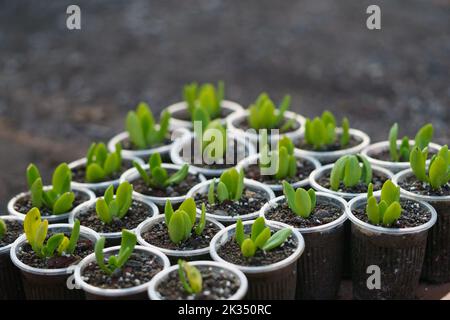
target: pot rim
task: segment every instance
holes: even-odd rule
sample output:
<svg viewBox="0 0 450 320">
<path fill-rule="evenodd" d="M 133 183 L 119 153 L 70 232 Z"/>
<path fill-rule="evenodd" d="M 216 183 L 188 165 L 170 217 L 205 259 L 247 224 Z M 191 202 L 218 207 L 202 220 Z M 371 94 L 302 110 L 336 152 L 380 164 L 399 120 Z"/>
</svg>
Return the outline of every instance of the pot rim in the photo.
<svg viewBox="0 0 450 320">
<path fill-rule="evenodd" d="M 311 172 L 310 177 L 310 184 L 314 189 L 319 191 L 336 195 L 342 197 L 346 199 L 351 199 L 355 197 L 366 193 L 356 193 L 340 192 L 331 190 L 324 187 L 319 184 L 317 180 L 324 172 L 329 171 L 331 172 L 331 170 L 334 164 L 328 164 L 317 169 Z M 371 165 L 373 171 L 378 171 L 386 175 L 388 179 L 392 179 L 394 175 L 392 172 L 385 168 L 374 165 Z M 377 195 L 381 193 L 381 189 L 377 191 L 374 191 L 374 195 Z"/>
<path fill-rule="evenodd" d="M 320 198 L 324 198 L 331 199 L 338 203 L 342 209 L 342 214 L 336 219 L 328 223 L 319 226 L 302 228 L 298 228 L 291 226 L 296 229 L 302 234 L 307 233 L 312 233 L 323 232 L 331 230 L 343 224 L 347 219 L 347 208 L 348 204 L 347 201 L 342 198 L 332 194 L 323 192 L 317 192 L 316 195 L 318 203 Z M 260 212 L 260 216 L 264 217 L 267 221 L 274 221 L 281 222 L 276 220 L 270 220 L 267 218 L 265 216 L 266 211 L 279 202 L 285 199 L 284 195 L 278 197 L 271 200 L 264 205 Z"/>
<path fill-rule="evenodd" d="M 19 194 L 13 197 L 8 203 L 7 207 L 9 214 L 15 216 L 20 217 L 24 219 L 26 215 L 14 209 L 14 205 L 19 199 L 31 194 L 30 190 Z M 76 207 L 73 207 L 70 211 L 62 214 L 57 215 L 53 215 L 43 216 L 42 214 L 42 218 L 47 220 L 50 224 L 67 220 L 72 212 L 74 211 Z M 91 190 L 87 188 L 78 186 L 71 185 L 71 190 L 87 194 L 89 198 L 88 200 L 80 204 L 80 205 L 91 200 L 96 198 L 95 193 Z M 44 190 L 48 190 L 52 188 L 51 184 L 46 186 L 44 186 Z"/>
<path fill-rule="evenodd" d="M 11 260 L 15 266 L 19 268 L 23 272 L 25 272 L 40 276 L 54 276 L 65 275 L 69 276 L 73 270 L 76 265 L 71 265 L 65 268 L 49 269 L 43 269 L 29 266 L 21 261 L 18 257 L 16 253 L 20 247 L 27 243 L 26 235 L 22 234 L 13 244 L 11 248 L 10 253 Z M 99 234 L 93 230 L 83 226 L 80 226 L 80 234 L 87 238 L 94 240 L 94 245 L 100 238 Z M 61 228 L 73 229 L 73 224 L 61 223 L 47 225 L 49 230 Z"/>
<path fill-rule="evenodd" d="M 238 277 L 240 282 L 240 286 L 238 290 L 231 296 L 226 300 L 242 300 L 246 294 L 248 289 L 248 281 L 244 273 L 232 265 L 228 265 L 224 264 L 214 261 L 190 261 L 189 264 L 193 266 L 209 266 L 217 268 L 221 268 L 226 270 L 234 274 Z M 179 269 L 178 265 L 173 265 L 167 269 L 163 270 L 153 277 L 149 284 L 148 291 L 149 298 L 152 300 L 162 300 L 157 289 L 161 283 L 165 281 L 170 273 L 171 273 Z"/>
<path fill-rule="evenodd" d="M 0 215 L 0 220 L 9 221 L 7 220 L 14 221 L 18 221 L 22 223 L 23 225 L 24 218 L 22 217 L 11 215 Z M 13 242 L 9 244 L 0 248 L 0 255 L 4 254 L 9 253 L 10 250 L 14 242 Z M 19 235 L 18 239 L 20 237 Z M 17 238 L 16 239 L 17 241 Z"/>
<path fill-rule="evenodd" d="M 357 218 L 352 212 L 353 207 L 359 202 L 366 200 L 367 202 L 367 195 L 361 195 L 351 200 L 350 200 L 347 206 L 347 215 L 350 221 L 357 226 L 370 231 L 390 235 L 401 235 L 417 233 L 428 230 L 436 223 L 437 219 L 437 214 L 435 209 L 431 205 L 426 202 L 418 200 L 408 196 L 401 195 L 401 199 L 406 199 L 414 201 L 427 208 L 431 212 L 431 216 L 430 220 L 423 224 L 415 227 L 401 228 L 390 228 L 375 226 L 369 223 L 364 222 Z M 378 198 L 380 196 L 375 196 Z"/>
<path fill-rule="evenodd" d="M 222 230 L 213 237 L 210 244 L 210 254 L 213 260 L 229 265 L 231 265 L 237 268 L 246 274 L 255 274 L 266 273 L 278 270 L 293 263 L 300 257 L 304 250 L 305 244 L 303 237 L 295 228 L 283 223 L 270 220 L 266 220 L 266 226 L 268 226 L 277 229 L 289 228 L 292 230 L 292 234 L 297 240 L 297 248 L 293 253 L 284 259 L 275 263 L 263 266 L 243 266 L 234 264 L 227 261 L 220 257 L 217 252 L 216 247 L 219 241 L 225 242 L 229 239 L 228 232 L 236 228 L 236 224 L 231 225 Z M 253 223 L 255 220 L 243 221 L 244 226 Z"/>
<path fill-rule="evenodd" d="M 161 220 L 165 220 L 164 214 L 160 214 L 144 221 L 136 228 L 135 232 L 137 236 L 138 243 L 143 246 L 153 248 L 162 252 L 166 255 L 172 257 L 177 257 L 179 258 L 200 256 L 209 253 L 209 245 L 203 248 L 191 250 L 177 250 L 162 248 L 152 244 L 148 243 L 142 236 L 143 232 L 147 231 L 147 228 Z M 219 227 L 219 231 L 225 228 L 221 223 L 214 219 L 206 217 L 206 221 L 214 224 Z"/>
<path fill-rule="evenodd" d="M 210 213 L 206 211 L 206 217 L 214 219 L 220 222 L 223 222 L 230 223 L 228 222 L 235 223 L 239 217 L 243 220 L 250 220 L 259 216 L 260 209 L 254 212 L 248 213 L 244 215 L 228 216 L 223 216 Z M 244 186 L 256 189 L 259 189 L 265 192 L 267 196 L 267 200 L 270 200 L 276 197 L 274 193 L 267 185 L 251 179 L 244 178 Z M 194 194 L 196 194 L 198 190 L 211 184 L 215 179 L 211 179 L 202 182 L 198 184 L 191 188 L 187 194 L 187 198 L 191 197 L 194 198 Z M 197 215 L 201 215 L 201 209 L 196 206 Z"/>
<path fill-rule="evenodd" d="M 151 281 L 149 281 L 138 286 L 133 287 L 124 289 L 105 289 L 99 288 L 89 284 L 83 280 L 81 275 L 85 267 L 90 263 L 95 261 L 95 253 L 92 253 L 84 258 L 76 267 L 74 273 L 75 281 L 82 289 L 84 291 L 95 295 L 107 297 L 119 297 L 128 296 L 141 293 L 146 291 Z M 150 248 L 137 245 L 134 249 L 134 251 L 145 251 L 152 254 L 158 256 L 162 260 L 163 266 L 163 270 L 167 269 L 170 265 L 169 259 L 161 252 L 157 250 Z M 115 246 L 104 249 L 103 252 L 106 253 L 113 251 L 118 251 L 120 248 L 120 246 Z"/>
</svg>

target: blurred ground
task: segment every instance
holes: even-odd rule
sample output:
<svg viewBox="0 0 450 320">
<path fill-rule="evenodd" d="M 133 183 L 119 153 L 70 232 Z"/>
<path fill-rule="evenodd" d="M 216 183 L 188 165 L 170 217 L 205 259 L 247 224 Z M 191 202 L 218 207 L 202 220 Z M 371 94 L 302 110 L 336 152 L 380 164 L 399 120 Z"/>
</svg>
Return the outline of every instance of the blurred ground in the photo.
<svg viewBox="0 0 450 320">
<path fill-rule="evenodd" d="M 310 117 L 328 108 L 340 115 L 349 115 L 352 126 L 369 132 L 374 141 L 384 139 L 392 122 L 399 121 L 402 133 L 412 135 L 425 122 L 432 121 L 436 129 L 436 142 L 450 143 L 450 74 L 450 4 L 447 0 L 374 1 L 327 0 L 313 1 L 286 0 L 282 1 L 255 0 L 239 1 L 212 0 L 118 1 L 75 1 L 82 9 L 82 31 L 67 31 L 65 8 L 74 1 L 2 1 L 0 7 L 0 206 L 3 211 L 9 198 L 25 188 L 24 170 L 29 162 L 36 162 L 47 177 L 51 169 L 61 161 L 70 161 L 82 157 L 91 140 L 106 140 L 122 129 L 124 114 L 140 100 L 146 100 L 157 110 L 179 100 L 182 85 L 192 80 L 207 81 L 226 80 L 227 97 L 247 105 L 264 89 L 278 100 L 286 93 L 293 95 L 293 109 Z M 370 31 L 365 28 L 366 9 L 369 4 L 380 4 L 382 12 L 382 31 Z"/>
</svg>

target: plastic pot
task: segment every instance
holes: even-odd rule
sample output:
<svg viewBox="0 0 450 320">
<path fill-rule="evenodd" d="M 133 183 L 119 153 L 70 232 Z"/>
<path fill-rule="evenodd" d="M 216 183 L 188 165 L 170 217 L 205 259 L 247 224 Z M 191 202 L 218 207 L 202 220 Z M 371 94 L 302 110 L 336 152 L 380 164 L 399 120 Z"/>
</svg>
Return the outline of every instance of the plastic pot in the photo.
<svg viewBox="0 0 450 320">
<path fill-rule="evenodd" d="M 418 285 L 425 254 L 428 231 L 436 222 L 437 214 L 433 207 L 427 203 L 402 195 L 401 199 L 413 200 L 426 209 L 432 214 L 429 221 L 419 226 L 407 228 L 388 228 L 377 226 L 361 221 L 352 213 L 353 209 L 366 207 L 367 201 L 366 196 L 360 196 L 350 201 L 348 205 L 347 214 L 352 223 L 352 267 L 353 297 L 357 299 L 413 299 Z M 370 270 L 371 266 L 379 268 L 380 276 L 380 287 L 369 289 L 368 283 L 372 283 L 369 278 L 372 274 L 376 276 L 375 272 Z"/>
<path fill-rule="evenodd" d="M 192 124 L 188 110 L 186 102 L 183 101 L 176 103 L 169 106 L 165 109 L 171 114 L 170 127 L 175 129 L 178 128 L 186 128 L 190 130 L 193 128 Z M 222 100 L 221 105 L 222 111 L 224 114 L 224 118 L 220 120 L 225 124 L 225 117 L 232 113 L 242 111 L 243 107 L 239 104 L 235 102 L 227 100 Z"/>
<path fill-rule="evenodd" d="M 193 146 L 194 132 L 178 140 L 175 143 L 170 153 L 172 162 L 179 165 L 188 164 L 198 172 L 203 175 L 207 177 L 217 177 L 221 175 L 224 171 L 231 167 L 215 168 L 209 168 L 198 166 L 195 163 L 191 164 L 189 160 L 183 158 L 182 153 L 183 150 L 191 150 L 192 144 Z M 229 155 L 235 156 L 234 145 L 236 146 L 237 150 L 237 160 L 236 164 L 245 157 L 256 153 L 256 148 L 252 143 L 241 136 L 235 136 L 228 134 L 228 138 L 227 140 L 228 144 L 226 154 Z M 233 144 L 228 142 L 233 141 Z M 190 157 L 191 154 L 187 155 Z"/>
<path fill-rule="evenodd" d="M 306 228 L 298 228 L 291 226 L 301 233 L 305 242 L 305 250 L 298 261 L 297 283 L 296 294 L 297 299 L 313 300 L 336 299 L 340 286 L 343 268 L 344 244 L 344 223 L 347 219 L 346 210 L 347 202 L 341 198 L 331 194 L 316 192 L 317 203 L 328 203 L 339 206 L 342 211 L 342 215 L 337 219 L 329 223 L 318 226 Z M 261 210 L 261 215 L 267 219 L 266 214 L 269 210 L 286 201 L 284 196 L 280 196 L 268 202 Z"/>
<path fill-rule="evenodd" d="M 10 255 L 13 264 L 20 270 L 25 294 L 27 300 L 79 300 L 85 298 L 84 293 L 72 286 L 71 278 L 75 265 L 64 268 L 52 269 L 41 269 L 29 266 L 24 263 L 18 258 L 17 253 L 27 242 L 25 233 L 12 244 Z M 81 226 L 80 231 L 80 238 L 88 239 L 92 241 L 94 246 L 99 237 L 98 234 L 92 230 Z M 71 232 L 73 225 L 65 224 L 53 224 L 48 226 L 48 231 L 59 232 Z"/>
<path fill-rule="evenodd" d="M 269 265 L 261 266 L 246 266 L 236 265 L 227 261 L 220 257 L 217 251 L 221 246 L 230 240 L 233 241 L 236 225 L 234 224 L 220 231 L 212 240 L 210 246 L 210 253 L 213 260 L 229 265 L 231 265 L 242 271 L 248 279 L 249 287 L 246 298 L 250 300 L 291 300 L 295 298 L 297 278 L 297 262 L 304 250 L 305 244 L 302 235 L 295 229 L 292 230 L 292 235 L 296 240 L 298 246 L 292 254 L 283 260 Z M 272 221 L 266 221 L 266 226 L 269 226 L 275 232 L 288 226 L 284 224 Z M 253 221 L 243 221 L 245 231 L 248 235 Z"/>
<path fill-rule="evenodd" d="M 429 232 L 426 252 L 424 264 L 422 272 L 422 278 L 430 282 L 437 283 L 443 283 L 450 282 L 450 196 L 427 196 L 414 193 L 401 188 L 401 193 L 414 199 L 420 201 L 424 201 L 433 206 L 437 213 L 437 222 Z M 398 185 L 406 178 L 413 176 L 413 170 L 410 169 L 399 172 L 393 177 L 393 182 Z"/>
<path fill-rule="evenodd" d="M 15 216 L 19 217 L 24 220 L 26 214 L 19 212 L 14 209 L 16 202 L 20 199 L 26 196 L 30 196 L 30 192 L 24 192 L 19 194 L 10 200 L 8 204 L 8 210 L 9 214 Z M 74 208 L 71 211 L 57 215 L 42 216 L 42 218 L 48 220 L 49 224 L 58 223 L 67 223 L 70 215 L 73 212 Z M 86 188 L 77 186 L 72 186 L 72 191 L 83 193 L 88 196 L 89 199 L 87 201 L 97 198 L 94 192 Z M 45 186 L 43 190 L 48 190 L 52 188 L 52 186 Z"/>
<path fill-rule="evenodd" d="M 142 234 L 149 230 L 153 225 L 160 222 L 165 220 L 165 216 L 161 214 L 145 221 L 140 224 L 136 229 L 136 233 L 139 244 L 143 246 L 148 247 L 159 250 L 165 254 L 169 259 L 172 264 L 177 264 L 179 258 L 180 259 L 191 261 L 207 260 L 211 260 L 209 253 L 209 246 L 203 248 L 192 250 L 174 250 L 163 248 L 157 246 L 147 242 L 142 236 Z M 214 224 L 220 228 L 220 230 L 224 229 L 223 225 L 214 219 L 206 218 L 206 221 Z"/>
<path fill-rule="evenodd" d="M 370 145 L 365 148 L 361 153 L 365 156 L 372 165 L 376 165 L 387 169 L 394 173 L 410 168 L 409 162 L 400 162 L 386 161 L 375 158 L 374 156 L 379 153 L 383 151 L 389 151 L 389 141 L 381 141 L 383 142 L 378 142 Z M 441 147 L 440 145 L 434 143 L 430 143 L 428 147 L 431 152 L 437 153 Z M 409 140 L 410 146 L 414 146 L 415 142 L 414 140 Z M 397 146 L 401 146 L 402 140 L 397 140 Z M 429 164 L 430 160 L 426 163 Z"/>
<path fill-rule="evenodd" d="M 80 182 L 72 181 L 72 187 L 79 187 L 86 188 L 91 190 L 98 196 L 102 196 L 106 190 L 110 185 L 114 185 L 115 189 L 120 183 L 120 178 L 116 178 L 118 179 L 106 181 L 94 183 L 83 182 L 85 183 Z M 87 159 L 83 158 L 72 162 L 68 165 L 70 169 L 73 169 L 80 166 L 85 166 Z M 123 161 L 129 161 L 131 165 L 132 161 L 139 163 L 142 167 L 144 165 L 144 161 L 140 158 L 134 157 L 123 156 Z"/>
<path fill-rule="evenodd" d="M 240 286 L 236 293 L 228 298 L 227 300 L 242 300 L 245 296 L 247 292 L 248 288 L 248 282 L 246 277 L 243 272 L 236 268 L 232 266 L 220 263 L 213 261 L 195 261 L 189 263 L 189 264 L 198 268 L 200 266 L 204 266 L 213 268 L 219 272 L 223 271 L 233 273 L 239 280 Z M 150 282 L 148 289 L 148 295 L 151 300 L 165 300 L 161 295 L 158 290 L 161 285 L 164 286 L 165 282 L 170 274 L 174 273 L 178 273 L 179 265 L 174 265 L 162 271 L 155 276 Z"/>
<path fill-rule="evenodd" d="M 229 225 L 237 222 L 240 217 L 243 221 L 255 219 L 259 216 L 259 210 L 257 211 L 248 213 L 248 214 L 236 216 L 228 216 L 213 214 L 206 211 L 206 217 L 214 219 L 220 222 L 225 225 Z M 276 197 L 275 196 L 274 192 L 267 186 L 259 182 L 249 179 L 244 178 L 244 191 L 246 188 L 254 191 L 259 190 L 264 192 L 268 201 Z M 187 197 L 191 197 L 195 199 L 196 194 L 207 194 L 209 189 L 210 184 L 215 180 L 211 179 L 200 183 L 195 186 L 188 192 Z M 201 215 L 201 208 L 197 207 L 197 216 Z"/>
<path fill-rule="evenodd" d="M 360 130 L 356 129 L 349 129 L 350 136 L 351 136 L 361 141 L 359 144 L 353 147 L 347 148 L 341 150 L 331 151 L 322 151 L 306 150 L 300 149 L 302 155 L 310 156 L 316 158 L 322 165 L 326 164 L 333 163 L 342 156 L 347 155 L 360 153 L 362 150 L 370 144 L 370 138 L 367 134 Z M 336 128 L 336 132 L 339 134 L 343 132 L 341 128 Z"/>
<path fill-rule="evenodd" d="M 136 197 L 144 199 L 151 201 L 160 206 L 164 206 L 167 200 L 174 204 L 182 203 L 187 197 L 186 195 L 182 196 L 170 197 L 159 197 L 142 194 L 135 191 L 133 193 Z M 140 175 L 136 168 L 131 168 L 122 174 L 121 179 L 120 177 L 120 182 L 127 181 L 131 183 L 136 180 L 140 178 Z M 170 170 L 175 170 L 177 171 L 182 168 L 182 165 L 176 164 L 170 164 L 164 163 L 160 165 L 162 168 Z M 190 167 L 189 170 L 189 174 L 196 175 L 198 176 L 199 180 L 203 182 L 207 179 L 195 169 Z M 149 165 L 147 164 L 141 167 L 145 170 L 149 170 Z"/>
</svg>

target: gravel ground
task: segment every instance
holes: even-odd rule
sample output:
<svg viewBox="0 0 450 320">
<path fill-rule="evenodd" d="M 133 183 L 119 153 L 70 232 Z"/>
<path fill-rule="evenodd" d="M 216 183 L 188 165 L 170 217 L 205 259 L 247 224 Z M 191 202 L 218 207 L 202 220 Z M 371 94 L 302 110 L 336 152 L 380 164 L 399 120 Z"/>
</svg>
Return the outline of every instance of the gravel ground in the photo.
<svg viewBox="0 0 450 320">
<path fill-rule="evenodd" d="M 0 210 L 5 210 L 8 198 L 25 188 L 24 170 L 29 162 L 36 162 L 46 178 L 59 162 L 75 160 L 83 155 L 92 140 L 106 140 L 123 127 L 123 117 L 139 100 L 147 100 L 156 111 L 179 100 L 182 85 L 192 80 L 207 81 L 226 80 L 228 98 L 248 105 L 260 91 L 267 90 L 277 101 L 286 93 L 292 94 L 294 110 L 308 116 L 316 115 L 321 109 L 328 108 L 340 116 L 348 115 L 352 126 L 367 131 L 375 141 L 384 139 L 391 122 L 399 121 L 402 134 L 412 135 L 426 121 L 432 121 L 436 128 L 437 143 L 450 143 L 450 97 L 450 3 L 445 0 L 376 1 L 334 0 L 308 1 L 290 0 L 280 1 L 258 0 L 236 1 L 214 0 L 177 1 L 173 0 L 157 1 L 76 0 L 82 11 L 82 31 L 68 31 L 65 26 L 66 8 L 73 1 L 14 1 L 0 0 L 0 167 Z M 365 25 L 366 9 L 369 4 L 380 4 L 382 12 L 382 31 L 368 31 Z"/>
</svg>

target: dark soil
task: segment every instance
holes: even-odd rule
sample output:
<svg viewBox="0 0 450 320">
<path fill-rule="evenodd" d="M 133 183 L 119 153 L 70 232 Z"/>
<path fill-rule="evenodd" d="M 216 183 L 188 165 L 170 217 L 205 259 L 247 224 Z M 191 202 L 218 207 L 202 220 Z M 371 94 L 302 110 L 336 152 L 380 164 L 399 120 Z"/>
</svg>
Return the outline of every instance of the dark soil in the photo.
<svg viewBox="0 0 450 320">
<path fill-rule="evenodd" d="M 148 282 L 159 272 L 163 269 L 163 265 L 159 257 L 150 253 L 144 252 L 134 252 L 125 264 L 122 269 L 118 269 L 110 275 L 108 275 L 98 267 L 97 263 L 90 263 L 83 271 L 82 278 L 89 284 L 99 288 L 108 289 L 122 289 L 135 287 Z M 105 258 L 107 262 L 109 256 L 105 253 Z"/>
<path fill-rule="evenodd" d="M 371 157 L 378 160 L 390 162 L 394 162 L 391 159 L 389 149 L 387 148 L 376 152 L 372 152 L 368 154 Z M 436 154 L 436 152 L 433 148 L 433 150 L 429 150 L 428 157 L 428 159 L 431 159 L 434 154 Z M 409 162 L 409 158 L 405 158 L 407 159 L 401 157 L 399 161 L 397 162 Z"/>
<path fill-rule="evenodd" d="M 24 233 L 23 229 L 23 225 L 21 222 L 14 220 L 4 220 L 5 223 L 7 228 L 6 234 L 0 240 L 0 248 L 8 245 L 14 242 L 18 237 Z"/>
<path fill-rule="evenodd" d="M 344 213 L 342 208 L 329 202 L 318 202 L 315 208 L 311 214 L 308 218 L 303 218 L 299 216 L 292 212 L 285 200 L 284 199 L 282 203 L 278 203 L 277 207 L 274 207 L 268 210 L 265 214 L 266 219 L 270 220 L 279 221 L 287 224 L 297 228 L 308 228 L 323 225 L 331 222 L 337 219 Z"/>
<path fill-rule="evenodd" d="M 276 129 L 280 130 L 280 133 L 287 133 L 292 132 L 296 130 L 300 127 L 300 125 L 298 121 L 294 121 L 294 122 L 291 127 L 285 130 L 281 130 L 281 128 L 291 119 L 286 117 L 285 117 L 283 122 L 277 127 L 272 129 Z M 251 129 L 252 129 L 249 124 L 248 122 L 248 118 L 246 117 L 244 118 L 236 119 L 233 123 L 236 128 L 241 129 L 245 131 Z M 269 129 L 268 134 L 270 137 L 270 131 Z"/>
<path fill-rule="evenodd" d="M 362 140 L 352 135 L 351 134 L 349 143 L 345 146 L 341 146 L 340 141 L 340 139 L 341 135 L 337 133 L 335 142 L 333 144 L 327 145 L 320 149 L 314 149 L 312 145 L 307 144 L 305 140 L 300 140 L 296 142 L 296 147 L 300 149 L 305 150 L 321 152 L 336 151 L 348 149 L 354 147 L 358 145 L 362 142 Z"/>
<path fill-rule="evenodd" d="M 341 181 L 341 183 L 337 192 L 353 193 L 356 194 L 362 193 L 366 193 L 368 187 L 364 182 L 360 182 L 356 185 L 352 187 L 346 187 Z M 372 183 L 375 191 L 381 190 L 384 183 L 389 178 L 385 174 L 377 171 L 373 171 Z M 317 182 L 323 187 L 331 190 L 330 183 L 330 175 L 331 171 L 328 171 L 323 175 L 319 178 Z"/>
<path fill-rule="evenodd" d="M 265 252 L 261 250 L 257 250 L 254 256 L 249 258 L 244 257 L 241 252 L 240 247 L 234 239 L 231 239 L 222 245 L 218 250 L 218 255 L 225 260 L 236 265 L 247 266 L 264 266 L 272 264 L 283 260 L 293 254 L 297 248 L 297 243 L 291 235 L 282 245 L 270 251 Z"/>
<path fill-rule="evenodd" d="M 169 273 L 165 281 L 160 284 L 156 289 L 163 299 L 170 300 L 222 300 L 227 299 L 236 293 L 240 286 L 239 278 L 234 274 L 224 269 L 210 266 L 196 266 L 202 276 L 202 292 L 195 294 L 187 294 L 179 280 L 178 269 Z"/>
<path fill-rule="evenodd" d="M 394 229 L 403 228 L 410 228 L 422 225 L 429 221 L 431 218 L 431 214 L 425 207 L 420 205 L 418 202 L 406 199 L 401 199 L 400 203 L 402 208 L 402 213 L 400 218 L 393 224 L 386 228 L 396 228 Z M 363 208 L 359 208 L 352 211 L 355 216 L 360 220 L 367 223 L 371 224 L 368 219 L 366 212 L 365 207 Z"/>
<path fill-rule="evenodd" d="M 121 144 L 123 150 L 131 150 L 135 151 L 142 150 L 157 148 L 161 146 L 171 144 L 172 142 L 170 138 L 166 138 L 162 143 L 158 143 L 152 146 L 146 147 L 148 148 L 141 149 L 134 145 L 129 139 L 130 138 L 125 138 L 127 139 L 122 140 Z"/>
<path fill-rule="evenodd" d="M 172 118 L 180 120 L 189 121 L 191 121 L 191 117 L 189 111 L 188 113 L 186 108 L 185 110 L 182 110 L 172 113 Z M 228 109 L 222 108 L 221 110 L 221 114 L 219 118 L 223 118 L 227 117 L 228 115 L 232 113 L 232 111 Z M 219 119 L 217 118 L 215 118 L 211 120 Z"/>
<path fill-rule="evenodd" d="M 84 211 L 79 214 L 77 218 L 80 220 L 81 225 L 88 227 L 97 232 L 102 233 L 107 233 L 120 232 L 124 229 L 130 230 L 134 229 L 142 222 L 146 219 L 150 217 L 151 209 L 148 205 L 140 201 L 133 200 L 130 208 L 125 216 L 121 219 L 114 218 L 110 224 L 105 223 L 99 219 L 96 212 L 95 205 L 91 206 Z"/>
<path fill-rule="evenodd" d="M 14 206 L 14 209 L 19 212 L 23 214 L 29 213 L 27 212 L 33 208 L 33 206 L 31 200 L 31 195 L 26 195 L 26 196 L 19 198 L 16 202 Z M 74 208 L 79 205 L 89 200 L 90 199 L 88 195 L 86 193 L 73 190 L 75 197 L 72 208 Z M 42 217 L 53 215 L 53 214 L 50 209 L 46 208 L 47 207 L 43 207 L 39 209 Z"/>
<path fill-rule="evenodd" d="M 261 209 L 264 204 L 268 201 L 266 197 L 266 193 L 262 191 L 258 190 L 256 191 L 245 188 L 244 189 L 241 199 L 238 201 L 225 200 L 224 202 L 220 203 L 218 201 L 212 205 L 208 203 L 208 194 L 196 194 L 194 198 L 198 207 L 203 203 L 205 203 L 206 208 L 206 212 L 217 215 L 226 216 L 230 216 L 243 215 L 255 212 Z M 217 193 L 216 198 L 217 200 Z"/>
<path fill-rule="evenodd" d="M 186 195 L 189 190 L 194 186 L 200 182 L 198 175 L 194 175 L 189 173 L 185 179 L 178 184 L 169 186 L 165 189 L 154 189 L 146 185 L 143 179 L 139 177 L 139 178 L 131 182 L 133 186 L 133 190 L 141 194 L 150 196 L 159 197 L 175 197 L 182 196 Z M 176 172 L 174 170 L 167 170 L 170 175 Z"/>
<path fill-rule="evenodd" d="M 281 184 L 282 181 L 278 180 L 273 176 L 267 175 L 261 175 L 261 170 L 260 172 L 259 164 L 253 164 L 248 166 L 245 170 L 245 174 L 246 178 L 252 179 L 263 183 L 272 185 Z M 294 177 L 288 177 L 283 179 L 292 184 L 293 183 L 309 178 L 310 173 L 316 168 L 311 162 L 301 159 L 297 161 L 297 175 Z"/>
<path fill-rule="evenodd" d="M 399 182 L 400 187 L 406 190 L 416 194 L 427 196 L 450 196 L 450 182 L 438 189 L 433 189 L 430 184 L 422 182 L 417 179 L 413 176 L 406 177 L 403 181 Z"/>
<path fill-rule="evenodd" d="M 102 182 L 115 180 L 119 179 L 122 174 L 127 170 L 133 167 L 132 162 L 132 161 L 125 159 L 123 159 L 122 162 L 121 170 L 118 171 L 113 173 L 109 176 L 107 177 L 103 180 L 97 182 Z M 88 183 L 85 178 L 86 176 L 86 167 L 85 165 L 81 165 L 72 169 L 72 180 L 76 182 L 83 183 Z"/>
<path fill-rule="evenodd" d="M 151 228 L 144 233 L 142 235 L 146 242 L 160 248 L 182 251 L 200 249 L 208 247 L 211 240 L 220 230 L 218 226 L 212 223 L 207 221 L 205 228 L 201 235 L 197 236 L 195 232 L 192 232 L 191 236 L 187 240 L 182 242 L 179 244 L 175 244 L 171 241 L 169 236 L 167 227 L 164 220 L 163 220 L 158 223 L 154 224 Z"/>
</svg>

